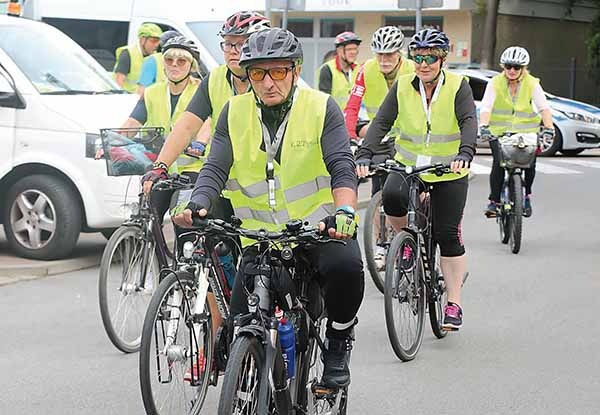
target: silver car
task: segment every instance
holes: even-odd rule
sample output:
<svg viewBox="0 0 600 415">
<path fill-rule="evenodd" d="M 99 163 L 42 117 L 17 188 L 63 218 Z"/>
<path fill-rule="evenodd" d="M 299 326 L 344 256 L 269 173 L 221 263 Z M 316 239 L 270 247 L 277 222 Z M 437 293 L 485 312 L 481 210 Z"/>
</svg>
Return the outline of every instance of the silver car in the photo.
<svg viewBox="0 0 600 415">
<path fill-rule="evenodd" d="M 554 139 L 542 142 L 542 156 L 552 156 L 558 151 L 567 156 L 574 156 L 586 149 L 600 148 L 600 108 L 574 100 L 559 97 L 546 93 L 547 98 L 552 111 L 553 120 L 556 131 Z M 468 77 L 473 93 L 479 116 L 479 108 L 487 83 L 500 72 L 491 70 L 475 69 L 449 68 L 454 72 Z"/>
</svg>

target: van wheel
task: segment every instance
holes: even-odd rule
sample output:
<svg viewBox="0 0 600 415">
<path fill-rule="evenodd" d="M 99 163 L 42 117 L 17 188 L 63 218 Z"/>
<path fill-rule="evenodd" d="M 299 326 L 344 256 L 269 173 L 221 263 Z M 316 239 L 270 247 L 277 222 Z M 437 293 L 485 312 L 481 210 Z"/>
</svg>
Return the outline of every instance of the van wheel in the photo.
<svg viewBox="0 0 600 415">
<path fill-rule="evenodd" d="M 57 177 L 42 175 L 32 175 L 19 180 L 9 189 L 3 217 L 7 239 L 10 247 L 17 255 L 28 258 L 47 260 L 65 257 L 72 251 L 78 239 L 82 223 L 82 214 L 79 202 L 72 187 Z"/>
<path fill-rule="evenodd" d="M 555 135 L 552 139 L 546 140 L 542 140 L 540 144 L 541 144 L 541 151 L 540 156 L 544 156 L 546 157 L 553 156 L 557 151 L 561 150 L 562 146 L 562 134 L 555 124 L 554 126 L 555 130 Z"/>
</svg>

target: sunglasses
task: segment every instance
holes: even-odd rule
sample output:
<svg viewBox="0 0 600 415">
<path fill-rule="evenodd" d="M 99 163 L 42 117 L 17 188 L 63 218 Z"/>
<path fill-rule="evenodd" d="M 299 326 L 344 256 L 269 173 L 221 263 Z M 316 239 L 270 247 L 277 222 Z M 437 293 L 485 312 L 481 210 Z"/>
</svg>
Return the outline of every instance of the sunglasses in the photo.
<svg viewBox="0 0 600 415">
<path fill-rule="evenodd" d="M 507 70 L 513 69 L 517 70 L 517 71 L 522 69 L 522 67 L 521 65 L 505 64 L 504 67 Z"/>
<path fill-rule="evenodd" d="M 290 67 L 276 67 L 268 69 L 260 68 L 249 68 L 247 71 L 248 77 L 253 81 L 262 81 L 265 77 L 268 74 L 271 79 L 275 81 L 280 81 L 286 78 L 288 72 L 294 69 L 294 66 Z"/>
<path fill-rule="evenodd" d="M 428 65 L 432 65 L 433 64 L 439 60 L 439 57 L 434 55 L 414 55 L 412 59 L 418 64 L 420 64 L 424 62 Z"/>
<path fill-rule="evenodd" d="M 221 42 L 220 45 L 222 51 L 225 52 L 230 52 L 233 50 L 239 52 L 244 42 L 242 41 L 240 42 L 235 43 L 225 42 Z"/>
<path fill-rule="evenodd" d="M 180 66 L 182 66 L 189 62 L 187 59 L 183 58 L 179 58 L 165 57 L 164 60 L 165 64 L 171 66 L 175 65 Z"/>
</svg>

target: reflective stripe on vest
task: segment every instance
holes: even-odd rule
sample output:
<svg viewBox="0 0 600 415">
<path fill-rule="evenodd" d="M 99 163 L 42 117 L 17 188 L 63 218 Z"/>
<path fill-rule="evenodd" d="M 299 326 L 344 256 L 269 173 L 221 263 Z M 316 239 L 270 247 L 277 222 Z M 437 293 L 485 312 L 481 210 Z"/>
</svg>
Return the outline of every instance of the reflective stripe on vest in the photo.
<svg viewBox="0 0 600 415">
<path fill-rule="evenodd" d="M 379 64 L 375 58 L 371 58 L 365 62 L 363 71 L 365 86 L 365 92 L 363 96 L 363 101 L 365 105 L 369 119 L 373 120 L 380 106 L 388 92 L 389 88 L 386 80 L 379 68 Z M 399 69 L 396 75 L 396 81 L 401 75 L 414 74 L 415 70 L 413 62 L 405 58 L 403 58 Z"/>
<path fill-rule="evenodd" d="M 324 66 L 328 66 L 332 74 L 331 95 L 342 110 L 343 111 L 347 103 L 352 86 L 356 78 L 358 72 L 357 65 L 350 73 L 349 80 L 343 73 L 337 69 L 336 63 L 336 59 L 334 58 L 321 66 L 318 71 L 319 76 Z M 320 89 L 318 83 L 320 78 L 317 75 L 317 89 Z"/>
<path fill-rule="evenodd" d="M 405 165 L 416 165 L 418 155 L 431 158 L 431 163 L 450 163 L 458 152 L 461 136 L 460 129 L 455 114 L 454 104 L 456 95 L 460 87 L 463 77 L 444 71 L 444 82 L 441 86 L 437 99 L 430 104 L 431 114 L 431 129 L 428 142 L 426 142 L 427 134 L 427 118 L 420 93 L 412 85 L 414 74 L 401 76 L 398 80 L 397 94 L 398 106 L 401 110 L 392 129 L 396 136 L 395 146 L 396 150 L 395 159 Z M 446 174 L 439 177 L 433 174 L 422 174 L 421 178 L 428 182 L 434 182 L 455 180 L 468 175 L 466 170 L 459 174 Z"/>
<path fill-rule="evenodd" d="M 211 71 L 208 81 L 209 98 L 212 107 L 211 120 L 211 136 L 214 135 L 215 130 L 218 118 L 224 106 L 227 102 L 234 94 L 231 86 L 227 77 L 228 68 L 225 64 L 220 66 Z"/>
<path fill-rule="evenodd" d="M 232 97 L 229 102 L 228 121 L 229 135 L 232 143 L 233 163 L 227 184 L 228 194 L 236 215 L 244 221 L 244 228 L 257 229 L 280 230 L 289 219 L 298 219 L 307 220 L 313 224 L 333 212 L 333 200 L 331 192 L 331 179 L 324 163 L 320 140 L 322 135 L 327 103 L 328 95 L 312 89 L 299 88 L 292 106 L 288 123 L 281 145 L 281 164 L 274 160 L 275 194 L 275 207 L 270 210 L 267 180 L 265 171 L 267 158 L 266 152 L 260 149 L 263 140 L 262 129 L 257 113 L 254 95 L 249 93 Z"/>
<path fill-rule="evenodd" d="M 116 79 L 116 74 L 114 71 L 118 64 L 120 54 L 125 50 L 128 50 L 130 57 L 130 70 L 128 74 L 126 74 L 123 86 L 123 89 L 131 93 L 135 93 L 137 89 L 137 82 L 139 79 L 141 72 L 141 68 L 143 63 L 144 57 L 138 45 L 132 45 L 128 46 L 123 46 L 116 49 L 115 53 L 116 59 L 112 77 Z"/>
<path fill-rule="evenodd" d="M 169 134 L 173 126 L 184 112 L 199 86 L 199 80 L 189 77 L 190 81 L 182 93 L 171 117 L 171 102 L 168 87 L 168 81 L 164 81 L 156 83 L 145 89 L 144 96 L 144 100 L 147 111 L 147 118 L 145 126 L 152 127 L 164 127 L 165 138 Z M 202 165 L 202 161 L 184 155 L 180 155 L 170 170 L 180 172 L 185 171 L 198 171 Z"/>
<path fill-rule="evenodd" d="M 526 73 L 520 83 L 516 98 L 515 99 L 510 95 L 507 78 L 502 74 L 496 75 L 491 81 L 496 94 L 496 98 L 493 106 L 489 124 L 490 131 L 493 135 L 500 136 L 507 132 L 518 132 L 522 133 L 531 132 L 537 132 L 539 128 L 541 120 L 540 115 L 535 112 L 532 104 L 533 92 L 540 80 Z"/>
</svg>

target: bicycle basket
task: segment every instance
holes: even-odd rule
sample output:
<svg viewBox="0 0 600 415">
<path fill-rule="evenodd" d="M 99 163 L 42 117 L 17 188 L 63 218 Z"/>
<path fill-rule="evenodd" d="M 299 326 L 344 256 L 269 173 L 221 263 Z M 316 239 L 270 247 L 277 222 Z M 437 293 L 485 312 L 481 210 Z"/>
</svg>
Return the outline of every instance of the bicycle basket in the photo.
<svg viewBox="0 0 600 415">
<path fill-rule="evenodd" d="M 141 128 L 109 128 L 100 130 L 100 135 L 102 143 L 103 156 L 106 162 L 107 168 L 107 174 L 110 176 L 122 176 L 141 175 L 150 170 L 160 151 L 164 142 L 163 127 L 143 127 Z"/>
<path fill-rule="evenodd" d="M 506 167 L 513 168 L 517 167 L 522 168 L 529 168 L 535 157 L 537 148 L 537 134 L 533 133 L 525 133 L 523 134 L 516 134 L 500 138 L 499 142 L 501 150 L 502 161 Z"/>
</svg>

